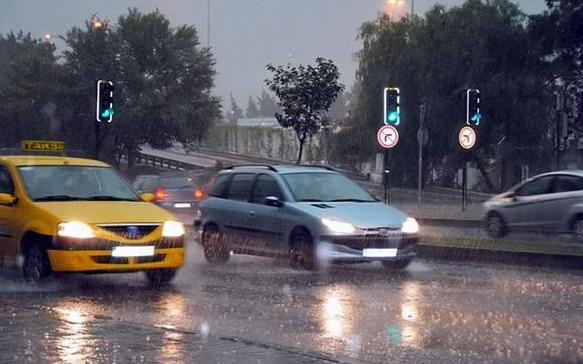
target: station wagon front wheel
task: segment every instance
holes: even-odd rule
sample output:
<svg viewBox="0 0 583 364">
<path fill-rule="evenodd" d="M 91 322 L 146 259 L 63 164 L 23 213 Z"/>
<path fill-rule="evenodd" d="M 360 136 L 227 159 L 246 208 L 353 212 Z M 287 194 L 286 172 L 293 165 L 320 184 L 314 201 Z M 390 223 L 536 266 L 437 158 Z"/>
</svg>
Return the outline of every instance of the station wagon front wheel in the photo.
<svg viewBox="0 0 583 364">
<path fill-rule="evenodd" d="M 312 239 L 307 233 L 302 231 L 302 232 L 295 232 L 291 239 L 290 246 L 289 259 L 291 267 L 295 269 L 304 269 L 310 271 L 314 271 L 318 269 L 318 264 L 314 245 Z"/>
</svg>

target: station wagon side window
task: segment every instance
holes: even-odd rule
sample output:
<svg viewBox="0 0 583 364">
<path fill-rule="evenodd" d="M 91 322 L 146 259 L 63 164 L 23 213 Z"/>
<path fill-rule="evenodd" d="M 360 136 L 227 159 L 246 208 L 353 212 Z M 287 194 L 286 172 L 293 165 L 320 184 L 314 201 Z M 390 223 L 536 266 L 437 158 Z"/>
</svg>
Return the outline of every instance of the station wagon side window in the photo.
<svg viewBox="0 0 583 364">
<path fill-rule="evenodd" d="M 577 191 L 583 190 L 583 178 L 572 176 L 562 175 L 564 176 L 557 176 L 553 183 L 552 193 L 559 193 Z"/>
<path fill-rule="evenodd" d="M 274 196 L 281 200 L 284 199 L 280 188 L 275 179 L 271 176 L 265 174 L 261 174 L 257 179 L 255 185 L 252 198 L 252 202 L 255 203 L 263 204 L 266 197 Z"/>
<path fill-rule="evenodd" d="M 232 200 L 245 201 L 249 201 L 251 192 L 252 185 L 256 175 L 249 173 L 243 173 L 241 174 L 235 174 L 232 178 L 230 183 L 228 195 L 228 199 Z"/>
<path fill-rule="evenodd" d="M 550 193 L 551 185 L 552 180 L 556 177 L 553 176 L 543 176 L 525 184 L 516 191 L 516 196 L 525 196 L 523 197 L 529 196 L 540 195 Z"/>
<path fill-rule="evenodd" d="M 3 165 L 0 165 L 0 193 L 4 193 L 12 195 L 14 194 L 14 185 L 9 171 L 7 167 Z"/>
</svg>

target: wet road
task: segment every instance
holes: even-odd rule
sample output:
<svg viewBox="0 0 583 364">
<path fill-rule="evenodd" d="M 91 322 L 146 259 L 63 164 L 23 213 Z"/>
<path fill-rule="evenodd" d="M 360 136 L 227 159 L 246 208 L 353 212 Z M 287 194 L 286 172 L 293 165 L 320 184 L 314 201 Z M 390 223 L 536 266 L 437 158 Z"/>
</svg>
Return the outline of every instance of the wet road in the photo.
<svg viewBox="0 0 583 364">
<path fill-rule="evenodd" d="M 16 271 L 3 269 L 0 273 L 0 301 L 38 307 L 48 307 L 73 317 L 89 315 L 144 325 L 163 325 L 303 349 L 324 352 L 342 358 L 347 357 L 374 363 L 481 363 L 485 362 L 574 363 L 583 362 L 583 272 L 556 271 L 478 264 L 415 262 L 404 272 L 387 272 L 379 265 L 335 265 L 319 274 L 295 271 L 271 259 L 237 256 L 225 265 L 210 265 L 204 262 L 200 250 L 191 242 L 188 253 L 188 262 L 170 288 L 156 290 L 148 288 L 140 274 L 126 275 L 63 276 L 52 279 L 42 286 L 30 286 L 21 281 Z M 78 347 L 91 346 L 91 342 L 77 339 L 74 344 Z M 69 359 L 75 359 L 75 355 L 68 351 Z M 77 351 L 87 353 L 90 347 Z"/>
</svg>

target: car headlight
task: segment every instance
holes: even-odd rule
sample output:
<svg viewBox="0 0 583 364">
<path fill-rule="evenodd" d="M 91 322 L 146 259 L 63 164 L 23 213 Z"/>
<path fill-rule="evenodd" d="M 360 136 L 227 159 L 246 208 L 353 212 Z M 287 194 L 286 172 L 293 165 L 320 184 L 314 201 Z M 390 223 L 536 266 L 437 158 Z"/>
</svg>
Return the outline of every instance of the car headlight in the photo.
<svg viewBox="0 0 583 364">
<path fill-rule="evenodd" d="M 93 230 L 89 225 L 82 222 L 72 221 L 74 222 L 59 223 L 58 228 L 57 235 L 61 237 L 65 237 L 82 239 L 86 239 L 95 237 Z"/>
<path fill-rule="evenodd" d="M 414 234 L 418 232 L 419 230 L 419 226 L 417 222 L 414 218 L 407 218 L 403 223 L 401 228 L 401 232 L 409 234 Z"/>
<path fill-rule="evenodd" d="M 321 221 L 330 231 L 338 233 L 354 233 L 355 229 L 355 228 L 352 224 L 323 218 Z"/>
<path fill-rule="evenodd" d="M 163 225 L 162 236 L 167 238 L 180 237 L 184 235 L 185 231 L 184 224 L 180 222 L 174 221 L 166 221 Z"/>
</svg>

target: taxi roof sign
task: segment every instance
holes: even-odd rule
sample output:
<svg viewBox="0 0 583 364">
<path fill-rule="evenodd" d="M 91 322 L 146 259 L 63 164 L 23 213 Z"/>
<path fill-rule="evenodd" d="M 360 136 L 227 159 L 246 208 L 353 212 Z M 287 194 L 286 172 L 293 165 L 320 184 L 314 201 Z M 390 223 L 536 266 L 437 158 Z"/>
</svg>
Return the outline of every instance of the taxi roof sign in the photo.
<svg viewBox="0 0 583 364">
<path fill-rule="evenodd" d="M 65 152 L 65 142 L 61 141 L 54 141 L 32 140 L 24 140 L 21 144 L 21 148 L 23 151 L 46 152 Z"/>
</svg>

